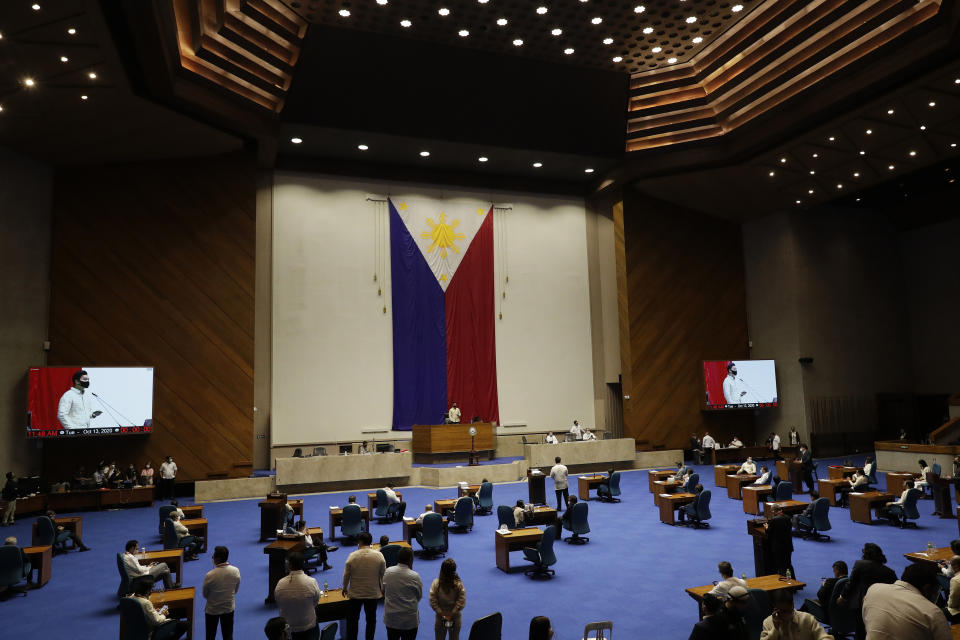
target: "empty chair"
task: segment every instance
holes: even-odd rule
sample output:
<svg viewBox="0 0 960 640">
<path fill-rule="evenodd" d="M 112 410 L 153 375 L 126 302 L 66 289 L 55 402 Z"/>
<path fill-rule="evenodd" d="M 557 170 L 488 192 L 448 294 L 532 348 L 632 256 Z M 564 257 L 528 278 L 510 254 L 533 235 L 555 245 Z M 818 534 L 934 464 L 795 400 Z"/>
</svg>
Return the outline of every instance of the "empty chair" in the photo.
<svg viewBox="0 0 960 640">
<path fill-rule="evenodd" d="M 502 624 L 502 615 L 498 611 L 478 619 L 472 624 L 468 640 L 501 640 Z"/>
<path fill-rule="evenodd" d="M 591 622 L 585 626 L 583 640 L 612 640 L 613 637 L 612 632 L 613 626 L 612 621 Z"/>
<path fill-rule="evenodd" d="M 336 633 L 338 629 L 338 624 L 335 622 L 330 622 L 323 627 L 320 633 L 320 640 L 336 640 Z"/>
<path fill-rule="evenodd" d="M 696 486 L 699 484 L 699 473 L 692 473 L 689 477 L 683 487 L 683 491 L 689 493 L 695 493 Z"/>
<path fill-rule="evenodd" d="M 774 492 L 773 501 L 779 502 L 780 501 L 792 500 L 793 492 L 793 486 L 791 481 L 781 481 L 777 486 Z"/>
<path fill-rule="evenodd" d="M 453 519 L 449 525 L 456 530 L 463 531 L 467 531 L 472 530 L 473 524 L 473 518 L 474 504 L 472 498 L 464 496 L 456 500 Z"/>
<path fill-rule="evenodd" d="M 814 501 L 812 513 L 810 517 L 805 516 L 801 514 L 797 516 L 796 528 L 804 534 L 804 537 L 808 537 L 818 540 L 829 540 L 830 537 L 821 533 L 832 528 L 828 517 L 830 505 L 827 498 L 821 497 Z"/>
<path fill-rule="evenodd" d="M 563 521 L 563 528 L 571 531 L 573 535 L 564 539 L 565 542 L 576 544 L 583 544 L 589 541 L 589 537 L 584 537 L 583 534 L 589 533 L 590 529 L 588 523 L 588 509 L 589 505 L 584 501 L 578 501 L 568 509 L 569 517 Z"/>
<path fill-rule="evenodd" d="M 318 446 L 314 448 L 313 452 L 313 456 L 326 456 L 327 454 L 325 447 L 322 446 Z"/>
<path fill-rule="evenodd" d="M 294 452 L 292 457 L 298 458 L 302 458 L 303 457 L 302 450 L 301 448 L 295 448 Z"/>
<path fill-rule="evenodd" d="M 621 495 L 620 484 L 620 472 L 615 472 L 610 477 L 609 484 L 602 484 L 598 487 L 597 492 L 599 498 L 604 501 L 618 502 L 621 500 L 617 497 Z"/>
<path fill-rule="evenodd" d="M 838 598 L 843 592 L 848 581 L 848 577 L 844 577 L 837 580 L 834 586 L 830 601 L 827 605 L 828 617 L 831 634 L 836 638 L 841 638 L 854 634 L 856 630 L 858 618 L 858 614 L 857 610 L 845 604 L 841 604 L 837 602 Z"/>
<path fill-rule="evenodd" d="M 919 489 L 913 488 L 908 492 L 907 496 L 902 505 L 893 504 L 886 508 L 885 512 L 892 525 L 895 524 L 902 528 L 910 526 L 917 527 L 916 522 L 909 522 L 909 520 L 915 520 L 919 519 L 920 515 L 917 508 L 917 503 L 922 493 Z"/>
<path fill-rule="evenodd" d="M 523 549 L 524 557 L 533 564 L 523 572 L 532 577 L 542 576 L 546 577 L 554 575 L 555 571 L 549 568 L 557 561 L 554 551 L 554 543 L 556 536 L 556 529 L 554 525 L 546 527 L 540 540 L 537 547 L 527 547 Z"/>
<path fill-rule="evenodd" d="M 159 507 L 158 511 L 159 515 L 159 525 L 158 530 L 161 536 L 163 533 L 163 529 L 165 520 L 171 516 L 169 515 L 179 507 L 172 505 L 164 505 Z"/>
<path fill-rule="evenodd" d="M 687 521 L 695 528 L 709 528 L 709 524 L 705 521 L 712 518 L 709 506 L 712 495 L 711 490 L 702 490 L 691 504 L 684 505 L 680 508 L 687 517 Z"/>
<path fill-rule="evenodd" d="M 491 513 L 493 505 L 492 497 L 493 485 L 491 482 L 483 482 L 477 494 L 476 505 L 476 515 L 483 515 Z"/>
<path fill-rule="evenodd" d="M 399 502 L 390 504 L 384 489 L 378 489 L 376 492 L 376 505 L 374 515 L 380 522 L 398 519 L 400 506 Z"/>
<path fill-rule="evenodd" d="M 513 513 L 513 507 L 505 505 L 500 505 L 497 507 L 498 527 L 505 525 L 511 529 L 515 528 L 515 519 Z"/>
<path fill-rule="evenodd" d="M 54 554 L 59 550 L 66 551 L 66 542 L 71 539 L 71 532 L 65 529 L 62 531 L 57 531 L 56 526 L 51 518 L 44 516 L 37 517 L 37 541 L 38 546 L 52 545 Z M 76 547 L 75 541 L 72 546 Z"/>
<path fill-rule="evenodd" d="M 422 548 L 424 554 L 431 556 L 440 555 L 444 555 L 446 550 L 446 546 L 443 533 L 443 517 L 437 513 L 427 513 L 423 518 L 421 530 L 416 533 L 416 539 Z"/>
<path fill-rule="evenodd" d="M 401 545 L 390 544 L 383 546 L 379 549 L 385 560 L 387 569 L 398 564 L 398 556 Z"/>
<path fill-rule="evenodd" d="M 6 588 L 7 591 L 22 593 L 26 595 L 25 591 L 17 586 L 20 582 L 25 580 L 30 571 L 28 567 L 24 565 L 23 556 L 19 547 L 12 545 L 2 545 L 0 548 L 0 588 Z"/>
<path fill-rule="evenodd" d="M 343 507 L 341 526 L 341 533 L 343 537 L 350 539 L 356 538 L 363 529 L 363 520 L 361 508 L 355 504 L 349 504 Z"/>
</svg>

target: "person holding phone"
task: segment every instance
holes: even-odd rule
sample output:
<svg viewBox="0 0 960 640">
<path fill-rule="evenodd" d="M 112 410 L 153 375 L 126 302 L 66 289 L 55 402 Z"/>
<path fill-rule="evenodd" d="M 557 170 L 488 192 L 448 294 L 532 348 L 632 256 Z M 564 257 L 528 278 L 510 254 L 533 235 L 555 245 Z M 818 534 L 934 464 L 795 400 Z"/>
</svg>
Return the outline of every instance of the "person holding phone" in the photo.
<svg viewBox="0 0 960 640">
<path fill-rule="evenodd" d="M 133 581 L 134 597 L 142 607 L 146 618 L 151 628 L 151 637 L 163 637 L 169 640 L 178 640 L 188 631 L 190 624 L 185 620 L 171 619 L 167 617 L 169 609 L 165 604 L 158 612 L 149 598 L 155 581 L 152 576 L 141 576 Z M 164 631 L 159 631 L 162 626 Z"/>
</svg>

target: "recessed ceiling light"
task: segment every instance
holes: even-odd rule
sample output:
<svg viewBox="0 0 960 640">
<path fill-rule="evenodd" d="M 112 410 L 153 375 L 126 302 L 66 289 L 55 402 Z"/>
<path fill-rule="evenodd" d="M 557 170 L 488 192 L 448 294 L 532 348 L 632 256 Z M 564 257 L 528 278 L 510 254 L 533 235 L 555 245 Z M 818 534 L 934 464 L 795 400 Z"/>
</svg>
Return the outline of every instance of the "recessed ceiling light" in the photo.
<svg viewBox="0 0 960 640">
<path fill-rule="evenodd" d="M 829 138 L 828 136 L 828 141 L 832 142 L 835 141 L 835 136 L 830 136 Z"/>
<path fill-rule="evenodd" d="M 422 157 L 428 157 L 430 156 L 430 152 L 426 150 L 424 150 L 419 153 L 419 155 Z"/>
<path fill-rule="evenodd" d="M 925 131 L 926 130 L 926 126 L 925 125 L 921 125 L 920 128 L 921 131 Z"/>
<path fill-rule="evenodd" d="M 514 39 L 511 43 L 515 46 L 522 46 L 524 42 L 522 39 Z"/>
<path fill-rule="evenodd" d="M 32 78 L 28 78 L 24 79 L 24 85 L 28 87 L 34 87 L 36 83 L 35 82 Z"/>
<path fill-rule="evenodd" d="M 801 200 L 798 199 L 794 202 L 798 205 L 802 204 L 801 203 Z"/>
<path fill-rule="evenodd" d="M 808 194 L 812 195 L 814 193 L 814 189 L 808 189 Z"/>
<path fill-rule="evenodd" d="M 836 186 L 837 189 L 842 189 L 843 187 L 843 185 L 839 183 Z"/>
<path fill-rule="evenodd" d="M 645 6 L 641 5 L 638 5 L 634 7 L 634 12 L 640 14 L 638 13 L 643 13 L 645 10 Z"/>
<path fill-rule="evenodd" d="M 872 133 L 872 129 L 866 129 L 865 133 L 868 135 L 871 135 Z"/>
<path fill-rule="evenodd" d="M 954 84 L 956 84 L 960 85 L 960 78 L 956 78 L 954 81 Z"/>
<path fill-rule="evenodd" d="M 739 4 L 737 4 L 732 7 L 731 6 L 731 11 L 735 13 L 739 12 L 743 10 L 743 5 Z"/>
<path fill-rule="evenodd" d="M 854 172 L 853 175 L 854 178 L 858 178 L 860 177 L 860 173 L 858 172 Z"/>
<path fill-rule="evenodd" d="M 686 24 L 691 24 L 697 21 L 697 18 L 694 16 L 690 16 L 685 19 Z"/>
<path fill-rule="evenodd" d="M 362 151 L 365 151 L 369 149 L 368 145 L 364 144 L 361 143 L 360 145 L 359 143 L 357 148 Z"/>
<path fill-rule="evenodd" d="M 92 80 L 97 78 L 97 74 L 94 72 L 89 72 L 88 75 L 89 78 L 92 79 Z"/>
<path fill-rule="evenodd" d="M 860 196 L 859 198 L 858 196 L 855 200 L 856 202 L 860 202 L 861 200 Z"/>
<path fill-rule="evenodd" d="M 66 56 L 61 56 L 60 59 L 61 62 L 65 63 L 69 61 L 69 58 Z"/>
<path fill-rule="evenodd" d="M 591 19 L 591 23 L 595 25 L 598 25 L 602 23 L 602 17 L 595 17 Z"/>
<path fill-rule="evenodd" d="M 893 170 L 895 169 L 895 165 L 892 164 L 887 166 L 888 170 Z"/>
<path fill-rule="evenodd" d="M 812 158 L 819 158 L 818 153 L 813 153 L 812 156 Z"/>
<path fill-rule="evenodd" d="M 909 150 L 909 156 L 914 157 L 918 154 L 917 153 L 915 150 L 911 150 L 910 152 Z"/>
<path fill-rule="evenodd" d="M 574 53 L 574 49 L 572 48 L 568 48 L 564 49 L 563 53 L 567 55 L 570 55 Z"/>
<path fill-rule="evenodd" d="M 377 4 L 383 6 L 387 5 L 388 4 L 388 0 L 376 0 Z"/>
<path fill-rule="evenodd" d="M 442 8 L 438 9 L 438 14 L 441 16 L 447 16 L 450 14 L 450 10 L 447 8 Z"/>
<path fill-rule="evenodd" d="M 891 108 L 887 110 L 887 114 L 889 115 L 893 115 L 895 112 L 896 111 L 892 108 Z"/>
<path fill-rule="evenodd" d="M 613 62 L 617 63 L 621 62 L 623 58 L 620 56 L 614 56 L 612 59 Z"/>
<path fill-rule="evenodd" d="M 350 16 L 351 12 L 347 9 L 341 9 L 337 12 L 340 16 L 345 18 Z"/>
<path fill-rule="evenodd" d="M 704 39 L 700 36 L 697 36 L 692 39 L 692 41 L 693 43 L 698 44 L 702 42 L 703 40 Z"/>
<path fill-rule="evenodd" d="M 404 19 L 400 21 L 400 25 L 405 28 L 408 28 L 412 26 L 412 22 L 408 19 Z"/>
<path fill-rule="evenodd" d="M 785 163 L 787 162 L 787 158 L 785 157 L 781 157 L 780 160 L 781 163 Z"/>
<path fill-rule="evenodd" d="M 485 4 L 490 1 L 488 0 L 479 0 L 477 1 L 481 4 Z"/>
<path fill-rule="evenodd" d="M 666 61 L 670 64 L 673 64 L 677 62 L 677 58 L 673 57 L 671 58 L 670 58 Z"/>
<path fill-rule="evenodd" d="M 559 36 L 563 33 L 562 29 L 558 28 L 555 28 L 551 30 L 551 34 L 554 36 Z"/>
<path fill-rule="evenodd" d="M 935 101 L 931 101 L 928 103 L 928 107 L 932 107 L 931 108 L 936 106 L 936 102 Z"/>
<path fill-rule="evenodd" d="M 775 171 L 771 171 L 768 173 L 769 177 L 774 177 L 775 175 Z"/>
<path fill-rule="evenodd" d="M 542 167 L 542 163 L 540 162 L 534 162 L 532 166 L 535 168 L 540 168 Z"/>
<path fill-rule="evenodd" d="M 31 7 L 33 10 L 38 11 L 42 8 L 41 7 L 40 5 L 35 3 Z"/>
<path fill-rule="evenodd" d="M 461 29 L 457 34 L 461 37 L 465 37 L 469 36 L 469 31 L 466 29 Z"/>
<path fill-rule="evenodd" d="M 603 44 L 608 45 L 613 44 L 614 40 L 614 39 L 609 37 L 602 40 Z"/>
<path fill-rule="evenodd" d="M 645 34 L 649 34 L 653 32 L 655 30 L 651 27 L 646 27 L 641 31 Z"/>
<path fill-rule="evenodd" d="M 589 174 L 594 172 L 594 169 L 592 168 L 586 168 L 585 167 L 584 172 Z"/>
<path fill-rule="evenodd" d="M 3 107 L 4 106 L 0 105 L 0 113 L 4 112 L 3 111 Z"/>
<path fill-rule="evenodd" d="M 546 14 L 548 12 L 548 8 L 544 6 L 541 6 L 537 7 L 536 12 L 537 14 L 542 15 Z"/>
<path fill-rule="evenodd" d="M 300 138 L 298 137 L 295 137 L 291 138 L 291 143 L 296 144 L 300 144 L 304 141 Z"/>
<path fill-rule="evenodd" d="M 809 173 L 811 175 L 815 175 L 815 170 L 810 170 Z"/>
<path fill-rule="evenodd" d="M 955 148 L 957 147 L 957 143 L 951 143 L 950 146 L 951 148 Z"/>
<path fill-rule="evenodd" d="M 81 95 L 81 100 L 88 100 L 88 96 L 86 95 Z"/>
<path fill-rule="evenodd" d="M 662 51 L 662 47 L 658 46 L 654 47 L 651 50 L 652 53 L 658 53 Z"/>
<path fill-rule="evenodd" d="M 479 163 L 480 162 L 487 162 L 488 160 L 488 158 L 484 156 L 482 156 L 478 158 Z"/>
<path fill-rule="evenodd" d="M 499 18 L 495 23 L 499 26 L 505 26 L 508 24 L 508 20 L 505 18 Z"/>
<path fill-rule="evenodd" d="M 67 29 L 67 33 L 70 35 L 76 35 L 77 31 L 76 29 L 71 27 Z"/>
<path fill-rule="evenodd" d="M 864 150 L 860 150 L 859 153 L 860 156 L 862 156 L 866 155 L 866 151 Z"/>
</svg>

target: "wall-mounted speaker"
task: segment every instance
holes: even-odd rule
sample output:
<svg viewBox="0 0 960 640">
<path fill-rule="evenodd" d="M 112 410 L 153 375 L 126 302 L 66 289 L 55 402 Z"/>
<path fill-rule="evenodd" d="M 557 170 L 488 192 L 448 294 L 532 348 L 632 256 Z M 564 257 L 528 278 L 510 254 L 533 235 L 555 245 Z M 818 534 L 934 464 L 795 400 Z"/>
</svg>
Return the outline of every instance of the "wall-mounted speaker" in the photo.
<svg viewBox="0 0 960 640">
<path fill-rule="evenodd" d="M 811 357 L 799 357 L 798 362 L 802 365 L 809 365 L 813 363 L 814 359 Z"/>
</svg>

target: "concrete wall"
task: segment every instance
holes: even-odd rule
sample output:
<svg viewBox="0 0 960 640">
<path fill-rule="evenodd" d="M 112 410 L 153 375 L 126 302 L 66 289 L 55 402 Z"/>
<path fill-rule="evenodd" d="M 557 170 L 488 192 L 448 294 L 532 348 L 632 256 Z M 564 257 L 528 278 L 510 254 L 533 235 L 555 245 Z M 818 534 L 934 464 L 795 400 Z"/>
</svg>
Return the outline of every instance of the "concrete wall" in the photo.
<svg viewBox="0 0 960 640">
<path fill-rule="evenodd" d="M 0 474 L 10 470 L 19 475 L 31 475 L 40 473 L 40 442 L 27 442 L 25 435 L 27 396 L 27 368 L 47 364 L 42 344 L 47 338 L 50 280 L 50 263 L 52 196 L 52 168 L 0 148 L 0 248 L 0 298 L 3 302 L 3 318 L 0 322 Z"/>
</svg>

